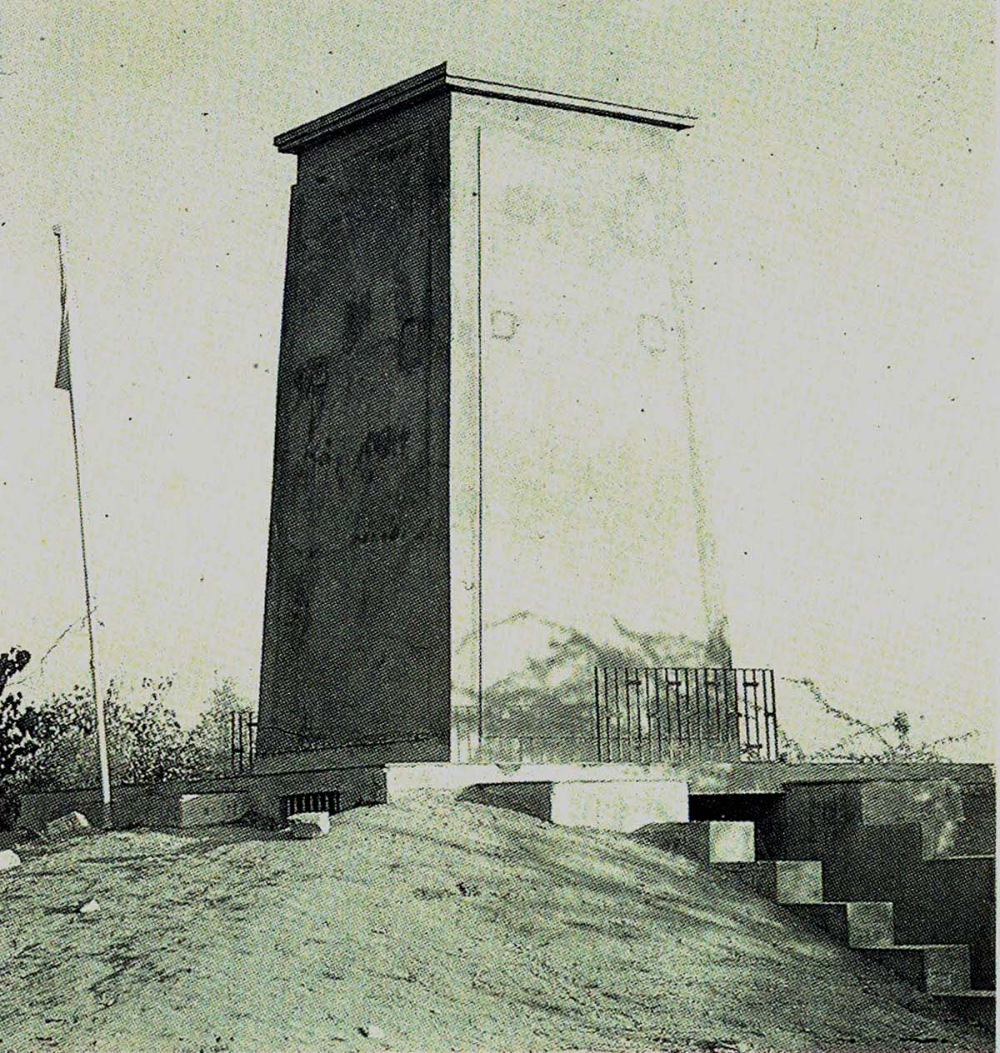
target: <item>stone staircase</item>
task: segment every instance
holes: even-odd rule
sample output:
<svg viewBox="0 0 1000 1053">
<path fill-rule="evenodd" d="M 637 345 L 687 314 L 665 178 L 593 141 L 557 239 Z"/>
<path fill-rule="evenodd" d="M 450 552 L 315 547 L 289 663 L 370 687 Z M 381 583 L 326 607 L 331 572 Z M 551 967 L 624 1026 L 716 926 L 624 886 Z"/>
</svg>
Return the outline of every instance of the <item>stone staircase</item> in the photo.
<svg viewBox="0 0 1000 1053">
<path fill-rule="evenodd" d="M 755 823 L 748 821 L 707 820 L 682 823 L 652 823 L 631 834 L 636 840 L 695 859 L 794 912 L 843 943 L 890 968 L 919 989 L 935 996 L 963 1015 L 989 1023 L 994 1017 L 995 990 L 974 987 L 969 944 L 931 941 L 896 942 L 896 906 L 891 898 L 868 899 L 826 898 L 824 859 L 757 859 Z M 943 851 L 932 832 L 921 831 L 919 854 L 924 865 L 968 857 L 937 854 L 926 855 L 928 842 L 937 845 L 939 853 Z M 979 829 L 963 831 L 966 841 L 952 843 L 980 847 L 989 841 L 978 823 Z"/>
</svg>

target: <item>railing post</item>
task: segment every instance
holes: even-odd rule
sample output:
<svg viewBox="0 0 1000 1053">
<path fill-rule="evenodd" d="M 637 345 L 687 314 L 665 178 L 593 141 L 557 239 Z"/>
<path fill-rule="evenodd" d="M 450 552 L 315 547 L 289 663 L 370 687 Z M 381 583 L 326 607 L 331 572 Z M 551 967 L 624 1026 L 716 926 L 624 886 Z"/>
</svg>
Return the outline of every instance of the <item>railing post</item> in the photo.
<svg viewBox="0 0 1000 1053">
<path fill-rule="evenodd" d="M 599 667 L 595 666 L 594 671 L 595 701 L 596 739 L 596 759 L 599 764 L 602 760 L 601 739 L 601 714 L 600 697 L 599 674 Z"/>
</svg>

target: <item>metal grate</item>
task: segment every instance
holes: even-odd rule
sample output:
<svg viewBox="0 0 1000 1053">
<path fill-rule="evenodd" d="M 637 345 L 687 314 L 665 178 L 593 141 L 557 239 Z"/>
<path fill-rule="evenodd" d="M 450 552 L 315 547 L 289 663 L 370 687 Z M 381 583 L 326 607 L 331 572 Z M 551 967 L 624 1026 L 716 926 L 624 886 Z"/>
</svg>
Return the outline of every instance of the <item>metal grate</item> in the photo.
<svg viewBox="0 0 1000 1053">
<path fill-rule="evenodd" d="M 282 823 L 287 823 L 289 816 L 305 812 L 326 812 L 333 815 L 340 811 L 340 791 L 319 791 L 317 792 L 288 795 L 280 798 L 280 811 Z"/>
<path fill-rule="evenodd" d="M 778 743 L 773 670 L 763 669 L 721 668 L 635 668 L 597 667 L 594 671 L 596 742 L 599 761 L 646 763 L 689 758 L 763 760 L 778 759 Z"/>
</svg>

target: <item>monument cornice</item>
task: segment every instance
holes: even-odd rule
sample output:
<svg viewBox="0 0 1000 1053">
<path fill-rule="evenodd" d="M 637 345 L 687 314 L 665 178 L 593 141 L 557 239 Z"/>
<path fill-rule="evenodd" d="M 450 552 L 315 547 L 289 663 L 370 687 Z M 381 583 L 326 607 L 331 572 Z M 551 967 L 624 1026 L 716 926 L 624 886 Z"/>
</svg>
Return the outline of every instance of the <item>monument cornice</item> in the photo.
<svg viewBox="0 0 1000 1053">
<path fill-rule="evenodd" d="M 587 97 L 562 94 L 452 74 L 443 63 L 276 136 L 273 142 L 280 152 L 297 154 L 306 147 L 356 126 L 435 95 L 451 92 L 482 96 L 525 104 L 603 116 L 615 119 L 682 130 L 693 127 L 697 117 L 620 104 Z"/>
</svg>

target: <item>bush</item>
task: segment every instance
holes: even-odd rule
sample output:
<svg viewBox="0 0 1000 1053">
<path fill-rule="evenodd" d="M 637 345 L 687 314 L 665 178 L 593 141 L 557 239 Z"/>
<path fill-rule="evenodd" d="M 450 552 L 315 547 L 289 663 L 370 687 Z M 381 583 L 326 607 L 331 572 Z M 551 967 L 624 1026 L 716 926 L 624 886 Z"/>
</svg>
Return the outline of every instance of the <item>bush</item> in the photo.
<svg viewBox="0 0 1000 1053">
<path fill-rule="evenodd" d="M 172 685 L 171 678 L 145 678 L 140 682 L 139 697 L 126 701 L 119 683 L 113 679 L 109 682 L 104 702 L 112 783 L 119 784 L 168 781 L 198 774 L 197 756 L 174 711 L 164 700 Z M 40 745 L 25 773 L 25 781 L 35 789 L 91 785 L 96 782 L 98 767 L 95 708 L 91 691 L 78 685 L 70 691 L 57 694 L 39 706 Z"/>
<path fill-rule="evenodd" d="M 13 786 L 0 783 L 0 833 L 14 830 L 21 811 L 21 803 L 20 796 Z"/>
<path fill-rule="evenodd" d="M 207 708 L 192 731 L 185 731 L 167 700 L 173 679 L 146 677 L 128 699 L 122 685 L 112 678 L 107 687 L 104 705 L 112 783 L 119 784 L 141 783 L 228 774 L 231 767 L 231 714 L 252 711 L 249 703 L 238 695 L 232 679 L 224 679 L 214 688 Z M 96 715 L 92 691 L 78 685 L 35 705 L 25 705 L 20 692 L 4 693 L 8 682 L 26 667 L 32 656 L 21 648 L 0 654 L 0 830 L 16 822 L 19 810 L 18 789 L 53 789 L 96 785 L 98 778 Z"/>
<path fill-rule="evenodd" d="M 14 648 L 0 655 L 0 830 L 7 831 L 13 829 L 20 814 L 20 798 L 13 783 L 19 772 L 39 748 L 38 729 L 38 713 L 31 707 L 25 706 L 20 691 L 4 695 L 9 681 L 25 669 L 30 660 L 30 653 L 22 648 Z"/>
<path fill-rule="evenodd" d="M 225 678 L 213 688 L 209 703 L 189 735 L 193 761 L 203 775 L 222 775 L 230 773 L 232 766 L 232 715 L 239 712 L 250 714 L 253 710 L 252 704 L 237 693 L 234 681 L 230 678 Z"/>
</svg>

